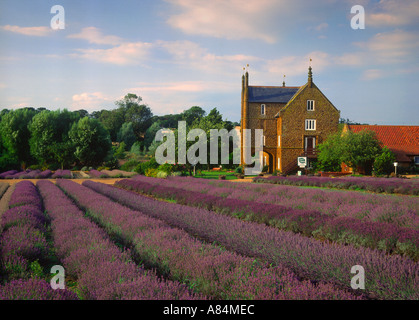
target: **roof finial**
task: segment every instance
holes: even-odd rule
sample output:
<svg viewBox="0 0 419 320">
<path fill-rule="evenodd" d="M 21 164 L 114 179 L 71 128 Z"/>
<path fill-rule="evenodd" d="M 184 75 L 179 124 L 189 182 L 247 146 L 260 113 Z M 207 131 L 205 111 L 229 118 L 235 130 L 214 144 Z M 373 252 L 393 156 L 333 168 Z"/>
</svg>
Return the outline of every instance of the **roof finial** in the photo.
<svg viewBox="0 0 419 320">
<path fill-rule="evenodd" d="M 309 65 L 308 78 L 309 81 L 312 81 L 312 70 L 311 63 L 312 59 L 310 57 L 309 61 L 310 61 Z"/>
<path fill-rule="evenodd" d="M 283 75 L 283 87 L 285 87 L 285 79 L 286 75 Z"/>
</svg>

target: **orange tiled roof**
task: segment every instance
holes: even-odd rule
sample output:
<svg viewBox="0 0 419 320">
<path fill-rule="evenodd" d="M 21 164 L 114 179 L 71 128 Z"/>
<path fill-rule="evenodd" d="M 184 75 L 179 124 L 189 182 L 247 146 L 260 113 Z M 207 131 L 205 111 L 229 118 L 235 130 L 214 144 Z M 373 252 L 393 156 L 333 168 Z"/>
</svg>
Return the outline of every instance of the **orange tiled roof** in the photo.
<svg viewBox="0 0 419 320">
<path fill-rule="evenodd" d="M 370 130 L 375 132 L 379 140 L 396 154 L 396 160 L 402 162 L 407 161 L 411 161 L 408 156 L 414 155 L 419 156 L 419 126 L 405 126 L 383 125 L 348 125 L 349 130 L 355 133 L 365 130 Z"/>
</svg>

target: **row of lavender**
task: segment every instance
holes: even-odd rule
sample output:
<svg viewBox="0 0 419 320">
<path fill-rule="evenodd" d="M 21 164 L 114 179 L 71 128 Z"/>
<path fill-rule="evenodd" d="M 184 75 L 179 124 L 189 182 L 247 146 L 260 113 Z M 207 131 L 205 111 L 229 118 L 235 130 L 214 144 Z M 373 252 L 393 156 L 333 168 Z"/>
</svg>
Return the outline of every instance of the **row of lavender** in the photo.
<svg viewBox="0 0 419 320">
<path fill-rule="evenodd" d="M 126 189 L 148 194 L 165 199 L 171 199 L 181 204 L 199 207 L 251 221 L 262 223 L 285 230 L 322 240 L 326 239 L 338 243 L 347 244 L 381 250 L 387 253 L 393 253 L 407 256 L 416 261 L 419 259 L 419 231 L 401 227 L 388 223 L 364 221 L 350 217 L 340 217 L 324 214 L 318 211 L 295 209 L 275 204 L 258 202 L 241 199 L 228 198 L 189 190 L 185 192 L 179 185 L 169 180 L 144 178 L 140 177 L 134 180 L 120 180 L 116 185 Z M 201 186 L 196 186 L 195 190 L 199 190 Z"/>
<path fill-rule="evenodd" d="M 0 175 L 0 179 L 46 179 L 50 178 L 54 179 L 59 178 L 64 178 L 68 179 L 72 177 L 72 174 L 70 170 L 63 170 L 59 169 L 53 173 L 50 169 L 42 171 L 40 170 L 35 170 L 27 169 L 27 170 L 19 172 L 15 170 L 5 172 L 1 174 Z"/>
<path fill-rule="evenodd" d="M 9 202 L 10 209 L 5 212 L 2 216 L 0 224 L 0 228 L 2 232 L 0 239 L 1 265 L 2 278 L 9 282 L 0 286 L 0 300 L 35 299 L 48 300 L 77 299 L 76 295 L 70 291 L 64 290 L 54 291 L 49 283 L 41 278 L 42 272 L 42 265 L 46 263 L 50 256 L 51 252 L 51 248 L 47 241 L 46 230 L 47 220 L 42 211 L 42 201 L 34 185 L 31 182 L 26 181 L 17 183 Z"/>
<path fill-rule="evenodd" d="M 337 289 L 332 284 L 322 283 L 315 286 L 309 281 L 299 281 L 295 275 L 288 269 L 280 264 L 274 267 L 269 267 L 266 262 L 262 263 L 257 260 L 224 250 L 219 247 L 199 241 L 182 230 L 171 227 L 165 222 L 145 215 L 138 211 L 131 210 L 88 188 L 67 180 L 62 180 L 56 184 L 77 201 L 97 223 L 116 239 L 131 247 L 135 256 L 150 267 L 156 268 L 162 275 L 185 283 L 195 291 L 217 299 L 355 299 L 362 298 L 346 291 Z M 86 186 L 99 188 L 104 185 L 89 181 L 84 181 Z M 121 191 L 112 187 L 110 190 Z"/>
<path fill-rule="evenodd" d="M 85 217 L 83 212 L 56 186 L 52 182 L 40 180 L 37 185 L 43 197 L 46 210 L 51 219 L 52 236 L 57 253 L 67 273 L 77 280 L 78 295 L 83 299 L 98 299 L 102 300 L 115 299 L 143 300 L 160 299 L 168 300 L 179 299 L 193 299 L 202 298 L 201 296 L 192 294 L 180 283 L 160 280 L 152 271 L 145 272 L 133 262 L 128 251 L 121 252 L 117 246 L 111 241 L 106 233 L 94 223 Z"/>
<path fill-rule="evenodd" d="M 412 195 L 419 195 L 419 180 L 412 179 L 388 178 L 375 178 L 367 177 L 363 178 L 359 177 L 341 177 L 337 178 L 305 176 L 271 176 L 269 177 L 257 177 L 253 179 L 254 182 L 261 183 L 267 183 L 302 186 L 311 186 L 331 188 L 355 190 L 365 190 L 380 193 L 396 193 Z"/>
<path fill-rule="evenodd" d="M 257 223 L 243 221 L 200 208 L 196 208 L 173 203 L 155 200 L 126 190 L 103 184 L 90 181 L 86 181 L 82 184 L 122 204 L 152 217 L 160 219 L 175 227 L 182 228 L 190 234 L 203 240 L 219 244 L 230 250 L 246 256 L 258 258 L 265 262 L 275 265 L 288 267 L 300 278 L 336 284 L 344 288 L 349 288 L 352 275 L 350 271 L 353 265 L 362 265 L 365 271 L 366 279 L 365 287 L 367 295 L 383 299 L 419 299 L 419 265 L 411 260 L 397 255 L 390 256 L 379 251 L 366 248 L 356 248 L 350 245 L 345 246 L 319 241 L 290 232 L 283 231 Z"/>
<path fill-rule="evenodd" d="M 295 209 L 316 210 L 324 214 L 333 216 L 350 217 L 366 221 L 371 221 L 392 223 L 400 227 L 419 229 L 419 198 L 358 192 L 354 191 L 341 191 L 312 188 L 301 188 L 294 186 L 290 186 L 266 184 L 236 183 L 224 180 L 203 179 L 188 177 L 169 177 L 165 180 L 142 176 L 137 176 L 132 179 L 155 184 L 162 184 L 168 186 L 174 186 L 191 191 L 198 191 L 202 193 L 229 198 L 253 201 L 261 203 L 276 204 Z"/>
</svg>

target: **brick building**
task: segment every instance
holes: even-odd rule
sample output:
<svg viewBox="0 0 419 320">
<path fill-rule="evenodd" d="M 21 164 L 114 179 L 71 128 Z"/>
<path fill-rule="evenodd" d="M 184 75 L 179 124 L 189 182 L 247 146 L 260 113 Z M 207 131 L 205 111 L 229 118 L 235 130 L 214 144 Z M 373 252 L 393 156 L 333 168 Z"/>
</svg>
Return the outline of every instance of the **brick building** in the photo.
<svg viewBox="0 0 419 320">
<path fill-rule="evenodd" d="M 309 66 L 308 79 L 306 84 L 300 87 L 286 87 L 284 81 L 282 86 L 249 86 L 249 76 L 248 71 L 242 76 L 241 111 L 241 164 L 244 165 L 244 144 L 243 129 L 252 129 L 252 138 L 251 145 L 254 150 L 254 129 L 264 129 L 262 163 L 269 166 L 269 172 L 279 170 L 283 173 L 288 173 L 298 170 L 297 159 L 300 155 L 307 157 L 309 162 L 317 157 L 316 152 L 316 146 L 324 141 L 329 135 L 337 132 L 340 115 L 340 111 L 335 107 L 313 82 L 312 70 Z"/>
<path fill-rule="evenodd" d="M 362 125 L 344 124 L 343 133 L 348 132 L 358 133 L 364 130 L 367 130 L 375 132 L 377 139 L 383 144 L 381 145 L 387 147 L 396 155 L 396 162 L 398 162 L 399 166 L 403 168 L 408 168 L 419 164 L 419 126 L 408 126 L 386 125 Z M 353 172 L 353 169 L 342 163 L 342 172 Z"/>
</svg>

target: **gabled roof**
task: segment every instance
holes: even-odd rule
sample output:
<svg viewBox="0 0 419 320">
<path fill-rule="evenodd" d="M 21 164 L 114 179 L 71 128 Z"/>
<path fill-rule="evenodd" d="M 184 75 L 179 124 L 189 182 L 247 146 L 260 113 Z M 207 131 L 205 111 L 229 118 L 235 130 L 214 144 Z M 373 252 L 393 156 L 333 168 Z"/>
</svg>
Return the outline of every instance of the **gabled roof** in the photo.
<svg viewBox="0 0 419 320">
<path fill-rule="evenodd" d="M 248 102 L 264 103 L 262 102 L 269 103 L 287 103 L 294 95 L 298 91 L 300 87 L 285 87 L 263 86 L 248 86 Z"/>
<path fill-rule="evenodd" d="M 366 130 L 374 131 L 381 142 L 395 153 L 397 161 L 410 161 L 408 155 L 419 155 L 419 126 L 406 126 L 384 125 L 347 125 L 349 131 L 356 133 Z"/>
</svg>

